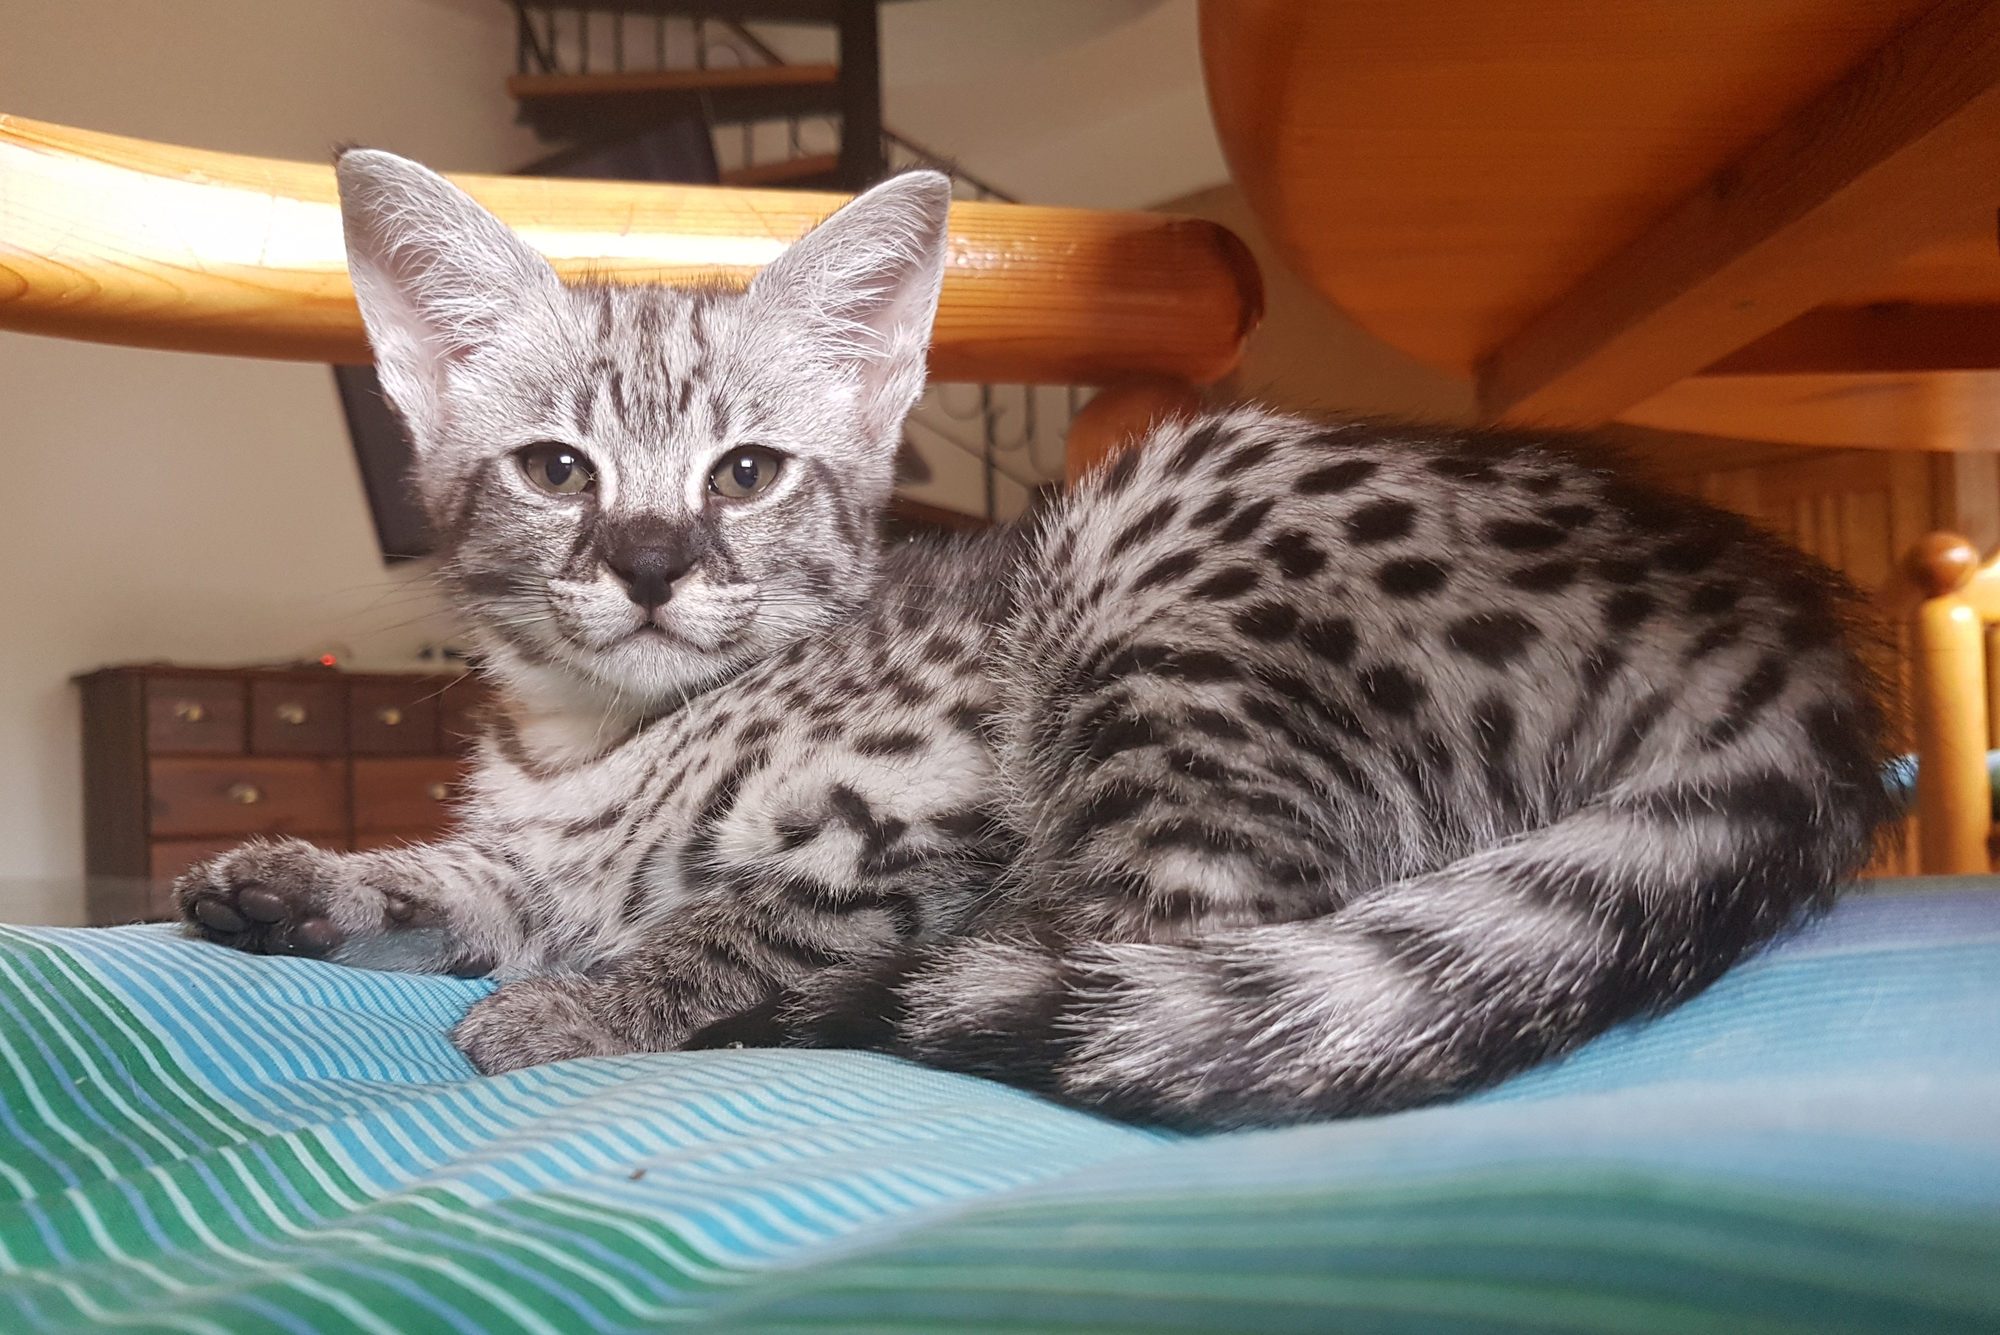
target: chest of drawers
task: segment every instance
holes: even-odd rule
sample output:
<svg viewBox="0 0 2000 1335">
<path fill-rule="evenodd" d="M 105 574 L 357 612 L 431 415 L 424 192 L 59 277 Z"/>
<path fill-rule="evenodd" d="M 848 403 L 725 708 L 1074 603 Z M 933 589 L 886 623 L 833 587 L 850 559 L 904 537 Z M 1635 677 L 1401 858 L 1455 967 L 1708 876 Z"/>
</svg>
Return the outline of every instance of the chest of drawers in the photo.
<svg viewBox="0 0 2000 1335">
<path fill-rule="evenodd" d="M 89 920 L 97 924 L 167 918 L 171 881 L 192 862 L 257 835 L 297 836 L 337 850 L 377 848 L 436 836 L 449 826 L 451 803 L 484 698 L 482 683 L 464 674 L 363 674 L 314 669 L 217 669 L 148 664 L 105 668 L 80 678 L 83 708 L 86 864 Z"/>
</svg>

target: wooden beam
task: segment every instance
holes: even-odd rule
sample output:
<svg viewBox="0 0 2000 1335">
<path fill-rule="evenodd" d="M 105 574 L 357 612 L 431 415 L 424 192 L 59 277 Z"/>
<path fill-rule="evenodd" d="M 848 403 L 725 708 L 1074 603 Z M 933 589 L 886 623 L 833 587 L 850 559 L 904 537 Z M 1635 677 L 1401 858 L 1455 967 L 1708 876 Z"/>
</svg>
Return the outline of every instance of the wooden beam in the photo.
<svg viewBox="0 0 2000 1335">
<path fill-rule="evenodd" d="M 1944 305 L 1882 304 L 1851 307 L 1828 307 L 1808 312 L 1705 368 L 1700 374 L 1711 376 L 1755 374 L 1852 374 L 2000 370 L 2000 306 L 1971 304 Z"/>
<path fill-rule="evenodd" d="M 751 188 L 781 184 L 785 182 L 830 176 L 839 166 L 838 155 L 828 153 L 802 156 L 725 169 L 720 174 L 721 184 L 732 187 Z"/>
<path fill-rule="evenodd" d="M 0 328 L 129 345 L 311 361 L 365 362 L 367 350 L 346 269 L 332 170 L 326 167 L 179 148 L 0 116 Z M 941 380 L 1092 385 L 1136 375 L 1167 375 L 1207 384 L 1231 370 L 1262 310 L 1256 263 L 1233 233 L 1214 223 L 1162 215 L 963 202 L 952 207 L 950 257 L 931 354 L 932 373 Z M 552 259 L 560 272 L 630 281 L 699 281 L 739 284 L 842 202 L 838 195 L 540 178 L 464 176 L 459 182 Z"/>
<path fill-rule="evenodd" d="M 567 74 L 522 74 L 508 77 L 507 90 L 517 101 L 630 94 L 691 93 L 735 90 L 827 86 L 838 83 L 840 69 L 834 64 L 789 64 Z"/>
<path fill-rule="evenodd" d="M 1808 102 L 1779 130 L 1712 178 L 1484 359 L 1477 374 L 1482 409 L 1489 419 L 1538 424 L 1594 425 L 1839 295 L 1842 289 L 1921 245 L 1950 236 L 2000 201 L 2000 0 L 1946 0 L 1870 56 L 1825 94 Z"/>
</svg>

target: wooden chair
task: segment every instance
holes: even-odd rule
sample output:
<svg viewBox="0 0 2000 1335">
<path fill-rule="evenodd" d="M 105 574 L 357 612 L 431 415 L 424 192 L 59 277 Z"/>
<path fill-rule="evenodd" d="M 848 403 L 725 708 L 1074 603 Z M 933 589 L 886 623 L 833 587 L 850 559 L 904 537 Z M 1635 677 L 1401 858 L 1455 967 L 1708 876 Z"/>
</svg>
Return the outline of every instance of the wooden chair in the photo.
<svg viewBox="0 0 2000 1335">
<path fill-rule="evenodd" d="M 339 362 L 366 361 L 367 347 L 347 275 L 331 167 L 180 148 L 0 115 L 0 328 L 112 343 L 249 356 Z M 1118 387 L 1090 414 L 1071 460 L 1072 474 L 1157 417 L 1184 410 L 1195 391 L 1233 369 L 1262 312 L 1261 275 L 1243 242 L 1217 223 L 1158 214 L 959 201 L 952 206 L 950 255 L 931 352 L 932 374 L 949 381 Z M 833 194 L 539 178 L 460 176 L 457 181 L 548 256 L 560 272 L 624 280 L 703 280 L 740 283 L 842 201 Z"/>
<path fill-rule="evenodd" d="M 1904 569 L 1917 594 L 1908 629 L 1913 672 L 1912 701 L 1917 747 L 1917 869 L 1924 874 L 1984 873 L 1993 870 L 1993 783 L 1989 771 L 1988 752 L 2000 747 L 2000 620 L 2000 555 L 1983 561 L 1971 543 L 1957 534 L 1938 532 L 1925 537 L 1910 553 Z"/>
</svg>

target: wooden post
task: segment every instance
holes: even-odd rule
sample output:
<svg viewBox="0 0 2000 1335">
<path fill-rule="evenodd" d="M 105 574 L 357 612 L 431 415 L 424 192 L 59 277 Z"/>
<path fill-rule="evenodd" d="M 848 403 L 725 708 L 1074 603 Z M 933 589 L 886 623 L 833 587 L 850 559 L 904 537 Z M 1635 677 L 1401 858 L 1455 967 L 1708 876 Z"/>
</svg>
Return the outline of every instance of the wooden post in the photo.
<svg viewBox="0 0 2000 1335">
<path fill-rule="evenodd" d="M 1913 627 L 1915 667 L 1914 707 L 1918 752 L 1917 801 L 1919 828 L 1919 870 L 1926 874 L 1972 874 L 1992 870 L 1987 846 L 1992 827 L 1991 788 L 1986 759 L 1989 733 L 1984 626 L 1978 610 L 1962 592 L 1979 567 L 1977 552 L 1960 537 L 1933 534 L 1912 554 L 1908 572 L 1926 596 L 1916 610 Z"/>
<path fill-rule="evenodd" d="M 1072 484 L 1119 450 L 1138 443 L 1150 428 L 1161 422 L 1192 417 L 1202 410 L 1201 394 L 1185 381 L 1161 377 L 1125 380 L 1101 389 L 1071 420 L 1066 443 L 1065 481 Z"/>
</svg>

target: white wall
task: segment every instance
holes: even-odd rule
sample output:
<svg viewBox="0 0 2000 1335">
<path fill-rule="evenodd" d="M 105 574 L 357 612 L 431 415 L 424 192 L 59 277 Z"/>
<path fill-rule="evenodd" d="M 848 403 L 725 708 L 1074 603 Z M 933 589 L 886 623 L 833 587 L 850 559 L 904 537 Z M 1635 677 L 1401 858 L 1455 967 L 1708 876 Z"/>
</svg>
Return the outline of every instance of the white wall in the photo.
<svg viewBox="0 0 2000 1335">
<path fill-rule="evenodd" d="M 1225 181 L 1228 175 L 1208 111 L 1200 61 L 1196 0 L 929 0 L 882 6 L 881 33 L 885 122 L 1026 202 L 1098 208 L 1142 208 Z M 761 23 L 757 32 L 789 60 L 832 59 L 832 45 L 822 29 Z"/>
<path fill-rule="evenodd" d="M 155 658 L 214 663 L 288 658 L 343 644 L 359 664 L 401 662 L 446 629 L 435 600 L 414 573 L 386 569 L 378 554 L 328 371 L 324 367 L 100 347 L 0 334 L 0 921 L 77 922 L 82 906 L 65 880 L 81 873 L 79 707 L 68 677 L 105 663 Z M 28 5 L 0 40 L 0 111 L 158 140 L 316 161 L 342 140 L 394 148 L 449 170 L 507 170 L 535 156 L 502 85 L 513 64 L 511 12 L 496 0 L 66 0 Z"/>
</svg>

